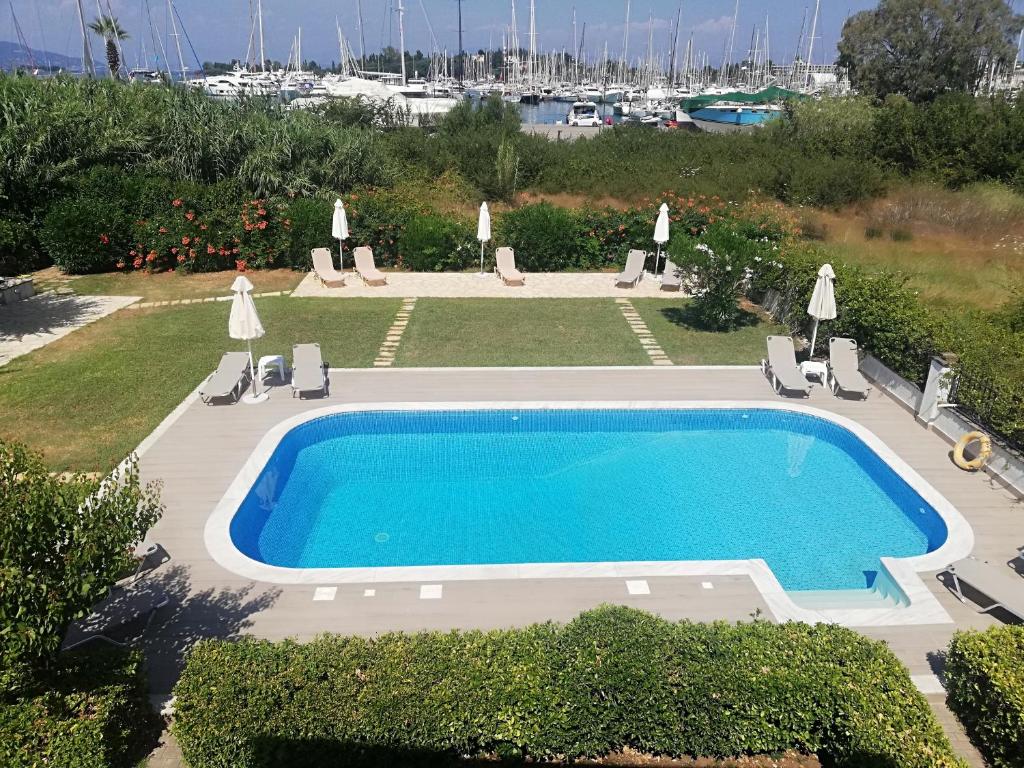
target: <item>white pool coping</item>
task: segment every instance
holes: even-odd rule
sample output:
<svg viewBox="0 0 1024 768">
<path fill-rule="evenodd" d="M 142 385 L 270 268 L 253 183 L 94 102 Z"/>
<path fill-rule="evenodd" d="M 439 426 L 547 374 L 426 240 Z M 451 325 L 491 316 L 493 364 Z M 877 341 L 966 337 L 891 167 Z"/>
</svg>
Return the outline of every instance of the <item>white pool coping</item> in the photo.
<svg viewBox="0 0 1024 768">
<path fill-rule="evenodd" d="M 971 553 L 975 538 L 969 524 L 953 505 L 872 432 L 849 418 L 802 404 L 764 401 L 522 401 L 474 402 L 407 402 L 343 404 L 314 409 L 281 421 L 264 435 L 209 517 L 204 532 L 206 547 L 217 564 L 238 575 L 258 581 L 280 584 L 324 585 L 329 584 L 561 578 L 625 578 L 667 576 L 750 576 L 776 620 L 863 626 L 948 624 L 953 621 L 921 578 L 919 572 L 938 571 Z M 730 560 L 503 564 L 340 568 L 285 568 L 256 561 L 239 551 L 230 537 L 230 522 L 285 434 L 309 421 L 336 414 L 377 411 L 565 410 L 635 409 L 640 410 L 723 409 L 778 410 L 805 414 L 827 420 L 851 432 L 871 449 L 939 514 L 947 528 L 947 539 L 937 550 L 917 556 L 904 558 L 881 557 L 882 564 L 907 599 L 909 605 L 877 608 L 852 607 L 808 608 L 793 602 L 764 559 Z"/>
</svg>

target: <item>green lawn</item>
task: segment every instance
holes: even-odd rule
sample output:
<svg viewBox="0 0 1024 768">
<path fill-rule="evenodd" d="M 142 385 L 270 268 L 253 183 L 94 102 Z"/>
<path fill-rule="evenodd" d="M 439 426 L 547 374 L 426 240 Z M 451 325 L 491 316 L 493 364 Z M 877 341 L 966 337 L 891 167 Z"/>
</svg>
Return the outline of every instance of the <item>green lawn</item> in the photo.
<svg viewBox="0 0 1024 768">
<path fill-rule="evenodd" d="M 2 437 L 22 441 L 43 452 L 52 469 L 98 471 L 110 469 L 128 454 L 215 366 L 223 351 L 245 347 L 227 337 L 228 302 L 156 309 L 121 311 L 0 368 L 0 411 L 3 415 Z M 334 367 L 369 366 L 400 303 L 397 299 L 347 299 L 343 301 L 274 297 L 255 300 L 268 335 L 254 344 L 254 355 L 277 353 L 289 355 L 293 342 L 319 341 L 326 361 Z"/>
<path fill-rule="evenodd" d="M 649 359 L 612 299 L 419 299 L 397 354 L 396 363 L 401 366 L 527 366 L 644 365 Z"/>
<path fill-rule="evenodd" d="M 788 329 L 764 322 L 750 312 L 747 316 L 749 324 L 728 333 L 704 331 L 695 326 L 688 312 L 689 302 L 663 299 L 634 299 L 632 303 L 669 358 L 677 365 L 733 365 L 756 364 L 766 355 L 766 336 L 772 334 L 788 335 Z"/>
</svg>

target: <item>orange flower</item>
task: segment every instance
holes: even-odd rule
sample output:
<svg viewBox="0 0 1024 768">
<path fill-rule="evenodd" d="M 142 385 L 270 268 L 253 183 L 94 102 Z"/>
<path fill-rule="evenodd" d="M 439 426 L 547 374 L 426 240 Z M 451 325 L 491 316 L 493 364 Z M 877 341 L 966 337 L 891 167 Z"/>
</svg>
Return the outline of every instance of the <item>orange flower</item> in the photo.
<svg viewBox="0 0 1024 768">
<path fill-rule="evenodd" d="M 190 244 L 190 238 L 186 236 L 187 237 L 182 237 L 182 241 L 181 239 L 182 245 L 186 246 Z"/>
<path fill-rule="evenodd" d="M 108 235 L 104 234 L 101 234 L 99 239 L 102 244 L 106 245 L 110 243 L 110 239 Z"/>
<path fill-rule="evenodd" d="M 216 253 L 216 249 L 211 245 L 207 244 L 207 254 L 212 255 Z"/>
<path fill-rule="evenodd" d="M 164 227 L 161 226 L 158 231 L 161 234 L 167 234 L 168 230 Z"/>
<path fill-rule="evenodd" d="M 143 260 L 141 256 L 137 257 L 133 260 L 133 267 L 137 269 L 141 267 L 143 263 Z"/>
<path fill-rule="evenodd" d="M 119 260 L 116 264 L 116 268 L 119 269 L 124 269 L 125 267 L 125 263 L 123 260 Z"/>
<path fill-rule="evenodd" d="M 246 271 L 247 265 L 245 260 L 237 260 L 235 261 L 237 271 L 242 272 Z"/>
<path fill-rule="evenodd" d="M 262 208 L 261 208 L 257 210 L 258 215 L 262 216 L 266 215 L 266 210 Z"/>
<path fill-rule="evenodd" d="M 260 221 L 257 226 L 259 230 L 265 230 L 267 226 L 267 222 L 265 221 Z"/>
<path fill-rule="evenodd" d="M 172 202 L 172 206 L 176 207 L 180 207 L 183 205 L 183 201 L 180 199 L 174 199 Z"/>
<path fill-rule="evenodd" d="M 185 218 L 189 221 L 193 221 L 195 218 L 195 213 L 192 211 L 190 211 L 185 214 Z"/>
<path fill-rule="evenodd" d="M 184 254 L 179 254 L 177 257 L 177 262 L 179 263 L 183 263 L 185 262 L 185 258 Z"/>
</svg>

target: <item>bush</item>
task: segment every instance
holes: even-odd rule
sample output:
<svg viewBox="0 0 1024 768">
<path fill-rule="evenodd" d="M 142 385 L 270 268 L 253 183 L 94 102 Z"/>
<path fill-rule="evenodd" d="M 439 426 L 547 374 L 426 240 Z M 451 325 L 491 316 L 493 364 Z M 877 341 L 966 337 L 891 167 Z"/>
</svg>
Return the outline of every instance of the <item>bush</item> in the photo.
<svg viewBox="0 0 1024 768">
<path fill-rule="evenodd" d="M 680 269 L 684 285 L 694 298 L 693 307 L 697 320 L 705 329 L 717 331 L 732 330 L 748 314 L 739 307 L 739 300 L 747 288 L 756 268 L 773 256 L 772 246 L 766 237 L 758 238 L 738 221 L 711 223 L 699 239 L 678 238 L 670 243 L 670 254 L 676 266 Z"/>
<path fill-rule="evenodd" d="M 413 271 L 431 271 L 464 270 L 478 263 L 478 248 L 474 237 L 475 233 L 466 222 L 434 214 L 421 214 L 413 217 L 407 224 L 399 239 L 399 245 L 405 267 Z"/>
<path fill-rule="evenodd" d="M 312 269 L 311 251 L 315 248 L 327 247 L 336 250 L 338 242 L 331 237 L 331 226 L 333 214 L 333 201 L 319 198 L 296 198 L 288 203 L 286 215 L 290 226 L 290 235 L 288 249 L 281 264 L 305 271 Z"/>
<path fill-rule="evenodd" d="M 13 276 L 29 272 L 39 268 L 45 264 L 45 260 L 38 251 L 32 227 L 26 222 L 17 217 L 5 218 L 0 217 L 0 276 Z"/>
<path fill-rule="evenodd" d="M 1015 768 L 1024 764 L 1024 627 L 1016 626 L 992 627 L 984 632 L 957 632 L 952 639 L 946 662 L 946 676 L 949 708 L 960 718 L 972 740 L 980 749 L 990 764 L 996 768 Z"/>
<path fill-rule="evenodd" d="M 103 597 L 129 564 L 131 551 L 160 515 L 161 509 L 155 487 L 140 487 L 136 464 L 129 461 L 117 480 L 94 481 L 78 475 L 67 480 L 51 476 L 40 457 L 23 446 L 0 441 L 0 628 L 0 690 L 16 690 L 54 662 L 69 624 L 87 613 Z"/>
<path fill-rule="evenodd" d="M 159 722 L 148 705 L 141 655 L 98 646 L 66 654 L 52 671 L 40 680 L 35 688 L 15 696 L 7 694 L 0 697 L 0 763 L 7 768 L 33 768 L 43 765 L 59 768 L 129 768 L 138 764 L 149 750 L 159 732 Z"/>
<path fill-rule="evenodd" d="M 599 245 L 592 237 L 584 237 L 579 219 L 571 211 L 542 202 L 523 206 L 509 211 L 499 219 L 495 242 L 515 250 L 517 265 L 523 271 L 531 272 L 567 270 L 589 265 L 599 259 Z"/>
<path fill-rule="evenodd" d="M 565 627 L 543 624 L 517 630 L 383 635 L 375 638 L 324 636 L 313 642 L 207 641 L 195 646 L 176 689 L 175 733 L 188 763 L 196 768 L 220 766 L 447 764 L 458 756 L 496 755 L 508 759 L 578 758 L 631 749 L 662 755 L 735 756 L 795 749 L 819 754 L 837 765 L 917 768 L 959 765 L 929 706 L 886 645 L 837 626 L 671 623 L 633 609 L 606 607 L 585 613 Z"/>
<path fill-rule="evenodd" d="M 91 197 L 67 198 L 57 202 L 49 209 L 42 222 L 39 235 L 42 244 L 52 261 L 64 272 L 70 274 L 84 274 L 111 271 L 118 260 L 128 250 L 131 222 L 116 203 L 102 198 Z"/>
</svg>

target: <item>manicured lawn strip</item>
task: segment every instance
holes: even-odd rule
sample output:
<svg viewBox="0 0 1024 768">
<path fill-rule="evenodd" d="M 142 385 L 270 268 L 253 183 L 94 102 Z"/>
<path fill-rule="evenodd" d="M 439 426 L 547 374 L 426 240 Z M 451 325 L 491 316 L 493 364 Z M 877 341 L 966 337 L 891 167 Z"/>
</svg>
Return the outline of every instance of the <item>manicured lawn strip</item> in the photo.
<svg viewBox="0 0 1024 768">
<path fill-rule="evenodd" d="M 744 365 L 757 364 L 765 355 L 765 336 L 772 334 L 789 334 L 785 328 L 750 317 L 751 325 L 729 332 L 708 332 L 695 327 L 688 314 L 689 302 L 665 299 L 634 299 L 632 303 L 662 348 L 676 365 Z"/>
<path fill-rule="evenodd" d="M 395 360 L 399 366 L 536 366 L 615 365 L 643 365 L 649 360 L 612 299 L 426 299 L 419 299 Z"/>
<path fill-rule="evenodd" d="M 230 287 L 237 273 L 233 272 L 222 272 L 195 274 L 172 272 L 153 274 L 142 272 L 123 273 L 119 272 L 78 276 L 62 275 L 55 267 L 36 273 L 36 280 L 43 287 L 69 291 L 81 295 L 110 295 L 141 296 L 144 302 L 224 296 L 231 295 Z M 293 290 L 307 273 L 288 269 L 276 269 L 247 273 L 255 288 L 254 293 L 261 293 Z"/>
<path fill-rule="evenodd" d="M 0 413 L 4 413 L 0 436 L 24 442 L 44 453 L 47 461 L 56 470 L 105 471 L 116 465 L 214 368 L 224 351 L 245 348 L 245 344 L 227 338 L 228 301 L 159 309 L 121 311 L 0 368 Z M 290 359 L 292 343 L 319 341 L 326 361 L 334 367 L 369 367 L 400 302 L 396 299 L 352 299 L 340 300 L 271 297 L 254 300 L 268 335 L 254 344 L 254 355 L 283 354 Z"/>
</svg>

